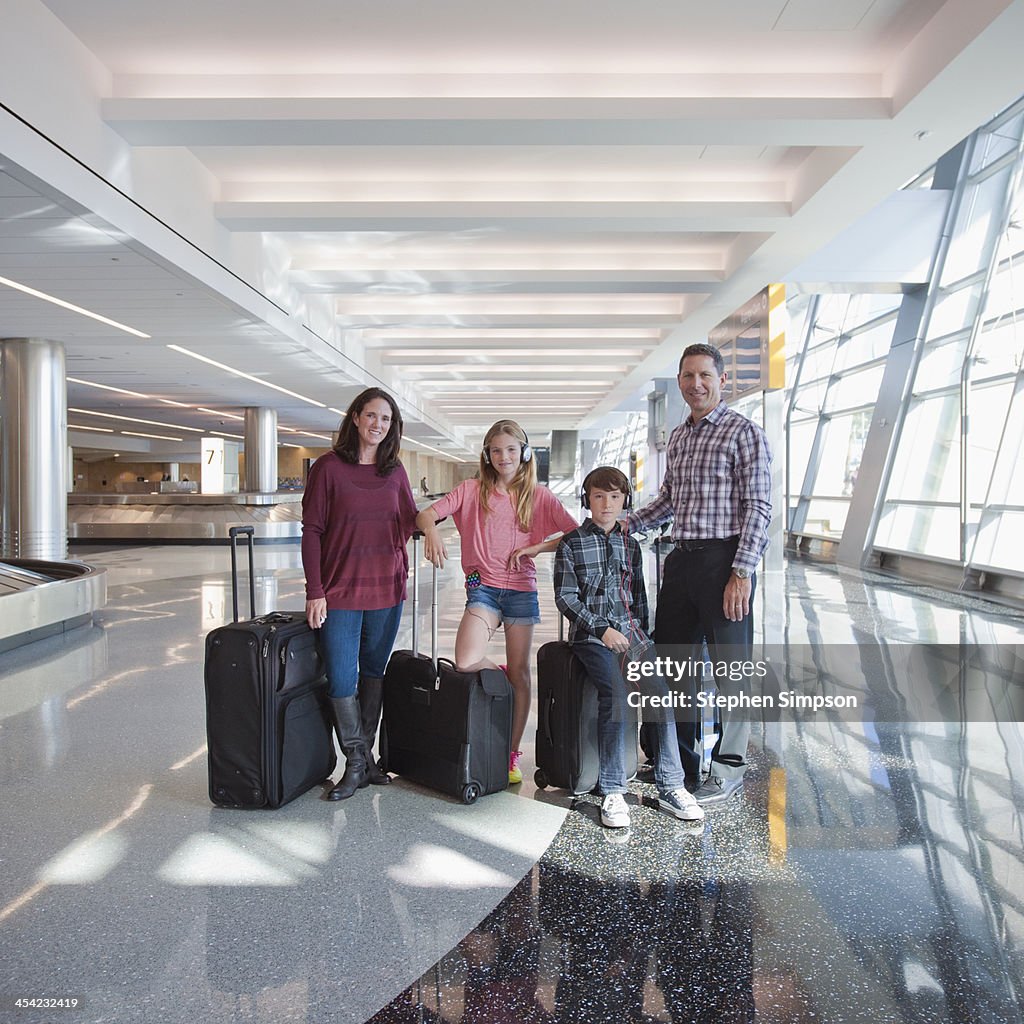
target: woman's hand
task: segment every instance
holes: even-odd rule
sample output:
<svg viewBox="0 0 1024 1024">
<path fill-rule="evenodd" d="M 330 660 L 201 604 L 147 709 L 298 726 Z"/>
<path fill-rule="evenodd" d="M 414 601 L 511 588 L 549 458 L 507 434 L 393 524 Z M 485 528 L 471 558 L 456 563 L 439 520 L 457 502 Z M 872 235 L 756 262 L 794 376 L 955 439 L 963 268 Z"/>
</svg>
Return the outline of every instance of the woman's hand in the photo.
<svg viewBox="0 0 1024 1024">
<path fill-rule="evenodd" d="M 305 606 L 307 623 L 311 629 L 318 629 L 323 625 L 326 620 L 327 614 L 327 603 L 326 598 L 317 598 L 319 599 L 307 600 Z"/>
<path fill-rule="evenodd" d="M 438 569 L 443 568 L 448 555 L 444 542 L 436 526 L 431 526 L 424 529 L 424 553 L 428 561 Z"/>
</svg>

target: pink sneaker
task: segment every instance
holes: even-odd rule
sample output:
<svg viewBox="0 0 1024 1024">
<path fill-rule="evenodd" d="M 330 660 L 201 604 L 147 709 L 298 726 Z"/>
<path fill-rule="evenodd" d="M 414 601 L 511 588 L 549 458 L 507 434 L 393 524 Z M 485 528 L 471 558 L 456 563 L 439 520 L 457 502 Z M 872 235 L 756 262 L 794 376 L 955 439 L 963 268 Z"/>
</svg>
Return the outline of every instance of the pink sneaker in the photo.
<svg viewBox="0 0 1024 1024">
<path fill-rule="evenodd" d="M 518 749 L 511 752 L 509 765 L 508 780 L 510 785 L 518 784 L 523 781 L 523 775 L 519 764 L 522 754 Z"/>
</svg>

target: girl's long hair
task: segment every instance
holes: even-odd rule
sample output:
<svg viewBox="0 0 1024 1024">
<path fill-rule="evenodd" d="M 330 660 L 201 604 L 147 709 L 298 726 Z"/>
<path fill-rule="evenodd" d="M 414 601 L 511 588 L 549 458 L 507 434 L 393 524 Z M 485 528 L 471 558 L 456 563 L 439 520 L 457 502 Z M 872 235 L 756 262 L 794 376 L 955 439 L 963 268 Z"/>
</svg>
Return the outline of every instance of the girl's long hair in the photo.
<svg viewBox="0 0 1024 1024">
<path fill-rule="evenodd" d="M 354 417 L 361 414 L 366 405 L 377 398 L 389 403 L 392 415 L 390 429 L 376 450 L 376 473 L 380 476 L 387 476 L 400 465 L 399 456 L 404 425 L 400 411 L 394 398 L 382 389 L 372 386 L 360 393 L 350 404 L 341 422 L 333 450 L 345 463 L 354 464 L 359 463 L 359 448 L 360 442 L 357 427 L 354 422 Z"/>
<path fill-rule="evenodd" d="M 524 446 L 529 443 L 525 432 L 514 420 L 502 419 L 493 424 L 485 434 L 480 459 L 480 477 L 479 500 L 484 515 L 489 514 L 489 502 L 499 480 L 498 474 L 490 463 L 487 453 L 490 443 L 500 434 L 510 435 Z M 529 530 L 532 520 L 534 497 L 537 481 L 536 461 L 533 457 L 529 462 L 521 461 L 514 477 L 509 486 L 509 492 L 513 502 L 520 527 L 524 530 Z"/>
</svg>

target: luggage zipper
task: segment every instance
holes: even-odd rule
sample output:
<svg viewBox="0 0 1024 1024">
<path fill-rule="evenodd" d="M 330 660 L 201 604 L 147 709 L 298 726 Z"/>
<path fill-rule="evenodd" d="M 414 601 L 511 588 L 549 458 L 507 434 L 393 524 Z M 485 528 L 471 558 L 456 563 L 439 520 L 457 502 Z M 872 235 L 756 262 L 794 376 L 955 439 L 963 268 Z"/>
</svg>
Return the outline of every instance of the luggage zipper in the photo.
<svg viewBox="0 0 1024 1024">
<path fill-rule="evenodd" d="M 268 656 L 271 640 L 277 630 L 277 626 L 271 626 L 264 639 L 262 650 L 262 656 L 264 659 Z"/>
</svg>

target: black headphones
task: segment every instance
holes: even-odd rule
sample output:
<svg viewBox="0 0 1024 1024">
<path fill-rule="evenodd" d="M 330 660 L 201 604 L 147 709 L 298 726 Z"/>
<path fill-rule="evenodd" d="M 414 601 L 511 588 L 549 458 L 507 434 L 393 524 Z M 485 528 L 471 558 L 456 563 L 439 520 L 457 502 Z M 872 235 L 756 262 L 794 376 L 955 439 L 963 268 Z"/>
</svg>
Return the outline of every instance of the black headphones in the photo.
<svg viewBox="0 0 1024 1024">
<path fill-rule="evenodd" d="M 533 452 L 529 442 L 528 436 L 523 429 L 524 436 L 526 439 L 525 444 L 521 442 L 521 463 L 528 463 L 532 460 Z M 485 446 L 481 452 L 484 463 L 491 466 L 490 454 Z"/>
<path fill-rule="evenodd" d="M 589 510 L 590 504 L 588 493 L 588 485 L 592 477 L 598 470 L 596 469 L 589 472 L 582 482 L 580 493 L 580 503 L 583 508 Z M 632 509 L 632 490 L 628 478 L 623 474 L 626 481 L 625 499 L 623 505 L 623 511 L 628 511 Z"/>
</svg>

